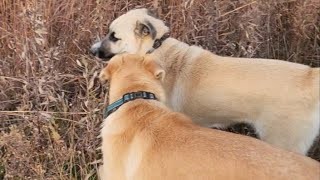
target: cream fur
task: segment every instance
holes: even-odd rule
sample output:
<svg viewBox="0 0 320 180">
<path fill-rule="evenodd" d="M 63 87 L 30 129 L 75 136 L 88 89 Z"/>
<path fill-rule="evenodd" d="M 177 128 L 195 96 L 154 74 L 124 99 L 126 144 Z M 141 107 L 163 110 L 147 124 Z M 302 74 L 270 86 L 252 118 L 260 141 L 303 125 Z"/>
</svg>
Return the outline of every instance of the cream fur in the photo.
<svg viewBox="0 0 320 180">
<path fill-rule="evenodd" d="M 282 148 L 300 153 L 305 155 L 319 132 L 320 123 L 319 116 L 319 68 L 312 68 L 304 65 L 277 60 L 249 58 L 222 57 L 195 46 L 190 46 L 173 38 L 167 38 L 159 48 L 154 51 L 151 55 L 167 72 L 164 85 L 168 99 L 167 105 L 176 111 L 182 112 L 190 116 L 195 123 L 204 126 L 225 126 L 233 123 L 242 122 L 251 123 L 256 129 L 262 140 Z M 107 46 L 98 47 L 115 54 L 126 52 L 144 54 L 150 49 L 154 41 L 150 36 L 138 37 L 133 33 L 137 21 L 142 22 L 149 21 L 156 29 L 158 39 L 169 30 L 160 20 L 148 15 L 146 9 L 131 10 L 113 21 L 110 27 L 110 31 L 114 31 L 121 41 Z M 108 41 L 108 37 L 104 41 Z"/>
<path fill-rule="evenodd" d="M 101 78 L 110 80 L 110 103 L 114 102 L 124 94 L 141 90 L 152 92 L 161 100 L 145 100 L 139 99 L 126 103 L 104 120 L 104 124 L 101 131 L 103 160 L 104 165 L 99 169 L 101 179 L 132 180 L 175 180 L 179 179 L 190 180 L 203 180 L 207 179 L 224 180 L 234 179 L 241 180 L 255 179 L 264 180 L 276 179 L 281 180 L 289 180 L 293 179 L 302 180 L 320 179 L 320 164 L 314 160 L 304 156 L 277 148 L 253 138 L 197 126 L 186 116 L 180 113 L 174 112 L 164 105 L 165 101 L 164 91 L 161 81 L 154 73 L 158 70 L 151 64 L 156 63 L 147 57 L 143 58 L 135 55 L 121 55 L 113 58 L 101 73 Z"/>
<path fill-rule="evenodd" d="M 283 148 L 304 154 L 308 151 L 319 131 L 319 68 L 312 68 L 303 65 L 276 60 L 221 57 L 194 46 L 190 46 L 180 54 L 181 49 L 186 49 L 185 44 L 174 39 L 170 38 L 164 42 L 162 46 L 151 55 L 167 70 L 167 79 L 174 79 L 174 81 L 166 81 L 165 86 L 171 108 L 178 111 L 183 112 L 190 116 L 195 123 L 205 126 L 211 126 L 217 123 L 221 125 L 227 125 L 237 122 L 244 122 L 252 124 L 256 129 L 261 139 L 267 142 Z"/>
</svg>

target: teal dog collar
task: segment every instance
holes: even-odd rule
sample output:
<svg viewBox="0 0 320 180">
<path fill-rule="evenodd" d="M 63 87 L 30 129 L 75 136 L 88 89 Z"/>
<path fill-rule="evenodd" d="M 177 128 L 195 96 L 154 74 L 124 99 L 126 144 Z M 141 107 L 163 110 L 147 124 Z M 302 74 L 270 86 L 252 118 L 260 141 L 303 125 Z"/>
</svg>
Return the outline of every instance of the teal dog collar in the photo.
<svg viewBox="0 0 320 180">
<path fill-rule="evenodd" d="M 141 91 L 137 91 L 139 92 L 135 92 L 127 93 L 120 99 L 111 104 L 105 108 L 104 113 L 104 118 L 108 117 L 111 113 L 115 112 L 119 107 L 126 103 L 130 101 L 132 101 L 136 99 L 146 99 L 157 100 L 155 94 L 149 92 Z"/>
</svg>

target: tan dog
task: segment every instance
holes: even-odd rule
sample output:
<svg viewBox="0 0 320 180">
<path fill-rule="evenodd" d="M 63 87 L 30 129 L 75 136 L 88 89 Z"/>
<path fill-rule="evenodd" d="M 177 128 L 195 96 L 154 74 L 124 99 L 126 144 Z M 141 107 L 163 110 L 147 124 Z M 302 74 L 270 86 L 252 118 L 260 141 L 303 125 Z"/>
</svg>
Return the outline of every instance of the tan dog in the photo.
<svg viewBox="0 0 320 180">
<path fill-rule="evenodd" d="M 298 154 L 273 147 L 261 141 L 249 137 L 201 127 L 196 125 L 185 115 L 172 111 L 165 106 L 165 92 L 161 84 L 165 73 L 155 61 L 135 55 L 123 55 L 114 57 L 100 75 L 101 79 L 110 81 L 109 101 L 113 103 L 122 98 L 124 94 L 132 92 L 143 91 L 154 93 L 158 100 L 136 99 L 122 105 L 105 119 L 101 133 L 102 141 L 103 165 L 100 170 L 102 179 L 114 180 L 131 179 L 148 180 L 209 179 L 223 180 L 234 179 L 240 180 L 257 179 L 283 179 L 294 180 L 306 179 L 315 180 L 320 178 L 320 164 L 312 159 Z"/>
<path fill-rule="evenodd" d="M 146 9 L 131 10 L 113 21 L 110 26 L 109 33 L 105 39 L 92 47 L 92 52 L 101 57 L 111 57 L 116 54 L 125 52 L 143 54 L 150 52 L 152 57 L 164 68 L 167 74 L 163 84 L 168 98 L 167 105 L 176 111 L 182 112 L 190 116 L 195 123 L 204 126 L 224 126 L 239 122 L 251 123 L 256 129 L 261 139 L 273 145 L 304 154 L 306 154 L 319 132 L 320 123 L 319 116 L 319 68 L 311 68 L 304 65 L 276 60 L 221 57 L 195 46 L 191 46 L 172 38 L 164 39 L 169 30 L 162 21 L 150 15 Z"/>
</svg>

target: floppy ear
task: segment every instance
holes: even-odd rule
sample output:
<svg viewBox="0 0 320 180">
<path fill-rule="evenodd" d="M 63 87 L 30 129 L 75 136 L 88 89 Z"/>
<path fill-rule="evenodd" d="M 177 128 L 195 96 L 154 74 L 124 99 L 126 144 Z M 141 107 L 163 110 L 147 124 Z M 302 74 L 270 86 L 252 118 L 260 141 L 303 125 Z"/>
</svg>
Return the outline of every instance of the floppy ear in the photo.
<svg viewBox="0 0 320 180">
<path fill-rule="evenodd" d="M 155 61 L 151 60 L 145 60 L 145 63 L 144 64 L 146 69 L 153 74 L 155 78 L 160 80 L 163 81 L 165 76 L 165 72 L 163 68 L 158 64 Z"/>
<path fill-rule="evenodd" d="M 117 62 L 116 63 L 114 59 L 113 61 L 110 60 L 106 67 L 102 69 L 102 70 L 99 75 L 99 78 L 101 82 L 104 82 L 110 80 L 112 75 L 116 70 L 118 66 L 119 66 Z M 117 59 L 120 61 L 121 61 L 121 59 Z"/>
<path fill-rule="evenodd" d="M 122 63 L 123 65 L 124 60 L 122 55 L 117 55 L 110 59 L 110 60 L 106 66 L 107 67 L 103 68 L 99 75 L 99 80 L 103 82 L 103 81 L 110 80 L 112 75 L 121 65 Z"/>
<path fill-rule="evenodd" d="M 151 35 L 151 36 L 154 40 L 156 36 L 156 31 L 153 25 L 148 21 L 146 21 L 143 23 L 139 21 L 138 22 L 137 20 L 135 29 L 134 31 L 136 35 L 140 37 L 144 37 L 150 35 Z"/>
<path fill-rule="evenodd" d="M 102 69 L 99 75 L 99 78 L 101 82 L 104 82 L 110 79 L 110 74 L 111 76 L 109 68 L 110 68 L 110 67 L 109 63 L 107 66 Z"/>
</svg>

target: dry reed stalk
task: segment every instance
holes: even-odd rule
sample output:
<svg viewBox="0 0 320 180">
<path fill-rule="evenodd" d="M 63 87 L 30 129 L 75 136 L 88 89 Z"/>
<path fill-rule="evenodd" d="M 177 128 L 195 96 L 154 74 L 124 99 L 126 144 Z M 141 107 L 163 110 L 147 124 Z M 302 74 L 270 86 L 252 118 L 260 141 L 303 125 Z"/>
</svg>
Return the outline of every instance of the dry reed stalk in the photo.
<svg viewBox="0 0 320 180">
<path fill-rule="evenodd" d="M 89 46 L 98 38 L 106 34 L 108 24 L 119 15 L 133 8 L 143 7 L 154 8 L 162 18 L 170 25 L 173 37 L 191 44 L 195 44 L 221 55 L 249 57 L 274 58 L 316 66 L 320 66 L 320 0 L 285 0 L 281 1 L 273 0 L 228 0 L 220 1 L 168 0 L 118 1 L 85 0 L 0 0 L 0 179 L 96 179 L 96 172 L 100 157 L 98 136 L 102 119 L 102 109 L 107 98 L 106 93 L 107 89 L 98 83 L 97 74 L 104 65 L 88 53 Z M 229 129 L 243 134 L 254 135 L 247 127 L 234 126 Z M 320 160 L 320 145 L 316 144 L 309 154 L 314 158 Z"/>
</svg>

